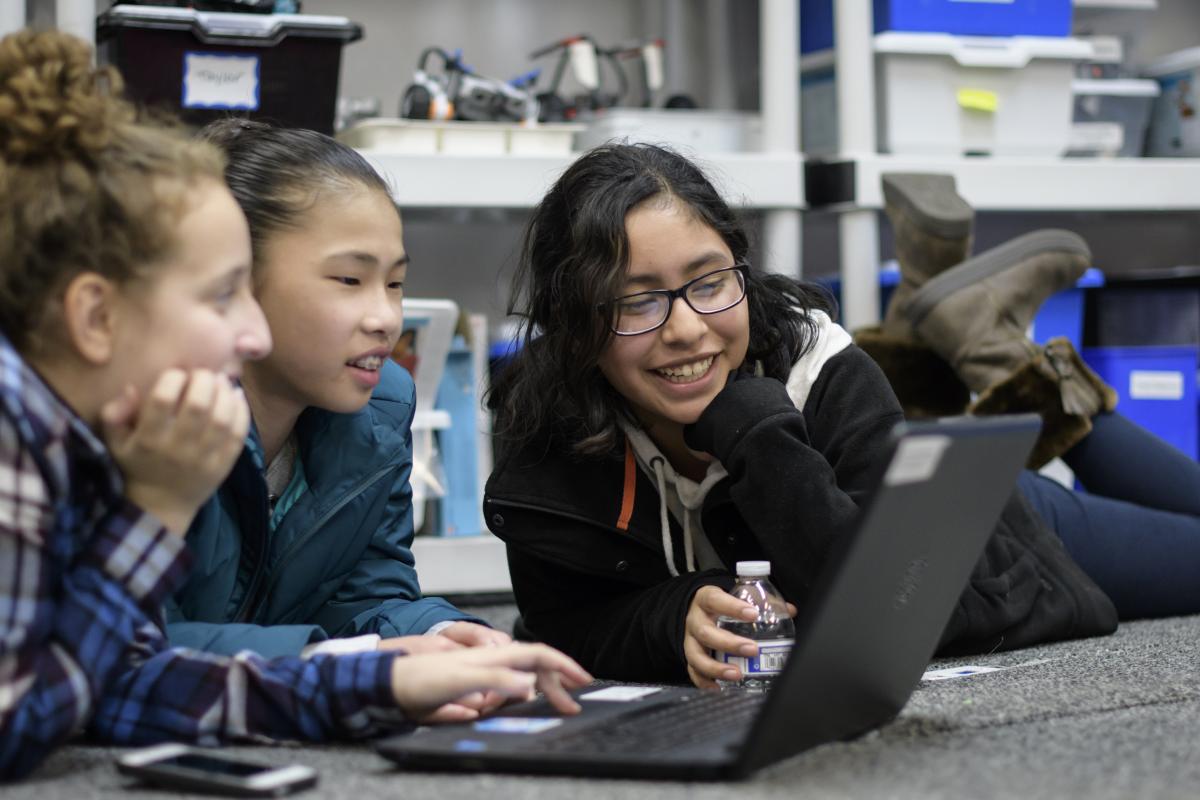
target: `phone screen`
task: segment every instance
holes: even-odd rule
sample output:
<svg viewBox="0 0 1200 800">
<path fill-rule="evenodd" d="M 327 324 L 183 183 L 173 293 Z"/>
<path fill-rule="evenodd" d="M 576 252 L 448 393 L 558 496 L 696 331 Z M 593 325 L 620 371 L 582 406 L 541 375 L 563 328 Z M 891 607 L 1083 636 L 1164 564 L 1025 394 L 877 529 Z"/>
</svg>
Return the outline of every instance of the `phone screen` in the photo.
<svg viewBox="0 0 1200 800">
<path fill-rule="evenodd" d="M 240 777 L 248 777 L 272 771 L 273 767 L 215 757 L 193 753 L 185 753 L 156 763 L 160 765 Z"/>
</svg>

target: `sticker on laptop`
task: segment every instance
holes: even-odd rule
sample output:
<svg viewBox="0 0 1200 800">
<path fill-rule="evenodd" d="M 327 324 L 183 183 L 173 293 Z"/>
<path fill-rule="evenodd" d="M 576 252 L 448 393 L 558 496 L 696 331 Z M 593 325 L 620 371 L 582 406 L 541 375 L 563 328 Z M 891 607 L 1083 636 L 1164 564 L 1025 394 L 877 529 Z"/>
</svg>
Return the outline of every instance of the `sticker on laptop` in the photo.
<svg viewBox="0 0 1200 800">
<path fill-rule="evenodd" d="M 615 702 L 629 702 L 661 691 L 663 687 L 643 686 L 611 686 L 579 695 L 580 700 Z"/>
<path fill-rule="evenodd" d="M 939 435 L 925 435 L 905 438 L 900 441 L 897 451 L 890 464 L 884 478 L 885 485 L 899 485 L 927 481 L 936 471 L 944 452 L 951 442 L 949 436 Z"/>
<path fill-rule="evenodd" d="M 535 734 L 558 727 L 564 721 L 560 718 L 514 717 L 492 717 L 474 723 L 474 729 L 485 732 L 498 733 Z"/>
</svg>

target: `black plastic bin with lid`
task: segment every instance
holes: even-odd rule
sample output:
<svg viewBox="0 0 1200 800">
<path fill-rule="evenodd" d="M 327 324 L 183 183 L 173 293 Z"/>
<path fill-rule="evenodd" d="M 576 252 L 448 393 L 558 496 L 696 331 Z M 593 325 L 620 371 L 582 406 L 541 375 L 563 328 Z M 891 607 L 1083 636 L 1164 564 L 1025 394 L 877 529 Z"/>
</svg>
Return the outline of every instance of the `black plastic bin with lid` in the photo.
<svg viewBox="0 0 1200 800">
<path fill-rule="evenodd" d="M 98 16 L 96 28 L 98 61 L 116 66 L 123 76 L 128 96 L 139 103 L 172 111 L 196 126 L 227 115 L 246 116 L 284 126 L 306 128 L 333 134 L 342 46 L 362 38 L 362 27 L 342 17 L 292 14 L 252 14 L 197 11 L 193 9 L 119 4 Z"/>
</svg>

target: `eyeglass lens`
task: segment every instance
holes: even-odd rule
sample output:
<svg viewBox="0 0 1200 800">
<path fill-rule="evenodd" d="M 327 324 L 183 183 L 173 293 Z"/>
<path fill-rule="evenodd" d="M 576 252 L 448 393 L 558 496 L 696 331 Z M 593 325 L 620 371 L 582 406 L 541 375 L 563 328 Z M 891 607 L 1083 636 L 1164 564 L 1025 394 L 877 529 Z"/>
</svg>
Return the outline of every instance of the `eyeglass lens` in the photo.
<svg viewBox="0 0 1200 800">
<path fill-rule="evenodd" d="M 701 276 L 687 284 L 683 295 L 685 300 L 697 313 L 706 314 L 722 311 L 738 303 L 745 296 L 744 280 L 741 271 L 735 268 L 726 268 Z M 636 333 L 650 330 L 662 324 L 668 316 L 673 299 L 667 292 L 655 291 L 641 293 L 621 298 L 614 303 L 613 329 L 619 333 Z"/>
</svg>

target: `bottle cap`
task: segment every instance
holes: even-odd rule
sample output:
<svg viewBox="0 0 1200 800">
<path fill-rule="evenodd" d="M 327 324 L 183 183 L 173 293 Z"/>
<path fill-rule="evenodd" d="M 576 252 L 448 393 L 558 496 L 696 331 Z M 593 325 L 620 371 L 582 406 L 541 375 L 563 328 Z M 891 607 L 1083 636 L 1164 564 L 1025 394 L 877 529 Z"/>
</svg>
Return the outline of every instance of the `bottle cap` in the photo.
<svg viewBox="0 0 1200 800">
<path fill-rule="evenodd" d="M 757 577 L 770 575 L 770 561 L 762 560 L 758 561 L 738 561 L 736 564 L 736 572 L 739 577 Z"/>
</svg>

